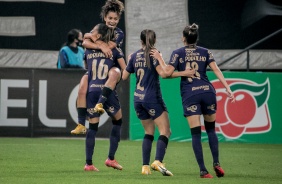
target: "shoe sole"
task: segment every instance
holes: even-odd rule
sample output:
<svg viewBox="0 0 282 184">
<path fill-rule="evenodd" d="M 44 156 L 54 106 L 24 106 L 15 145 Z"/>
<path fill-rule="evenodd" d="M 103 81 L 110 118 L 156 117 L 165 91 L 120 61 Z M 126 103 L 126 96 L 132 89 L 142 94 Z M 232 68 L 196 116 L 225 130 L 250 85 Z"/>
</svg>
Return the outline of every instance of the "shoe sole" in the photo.
<svg viewBox="0 0 282 184">
<path fill-rule="evenodd" d="M 161 172 L 163 176 L 173 176 L 173 174 L 171 172 L 164 168 L 158 165 L 157 166 L 158 169 L 157 170 L 155 166 L 151 167 L 153 170 Z"/>
<path fill-rule="evenodd" d="M 215 168 L 214 169 L 214 170 L 216 174 L 217 177 L 223 177 L 224 176 L 224 172 L 221 172 L 219 169 Z"/>
<path fill-rule="evenodd" d="M 79 133 L 71 132 L 71 134 L 75 135 L 86 134 L 86 131 L 84 131 Z"/>
<path fill-rule="evenodd" d="M 110 165 L 104 164 L 108 167 L 110 167 L 114 169 L 121 170 L 122 170 L 122 166 L 121 168 L 112 166 Z"/>
<path fill-rule="evenodd" d="M 206 176 L 200 176 L 200 178 L 213 178 L 212 175 L 207 175 L 209 176 L 204 175 Z"/>
<path fill-rule="evenodd" d="M 152 173 L 149 172 L 145 172 L 147 173 L 143 172 L 145 173 L 142 172 L 142 175 L 150 175 Z"/>
<path fill-rule="evenodd" d="M 84 171 L 93 171 L 98 172 L 100 170 L 88 170 L 84 169 Z"/>
</svg>

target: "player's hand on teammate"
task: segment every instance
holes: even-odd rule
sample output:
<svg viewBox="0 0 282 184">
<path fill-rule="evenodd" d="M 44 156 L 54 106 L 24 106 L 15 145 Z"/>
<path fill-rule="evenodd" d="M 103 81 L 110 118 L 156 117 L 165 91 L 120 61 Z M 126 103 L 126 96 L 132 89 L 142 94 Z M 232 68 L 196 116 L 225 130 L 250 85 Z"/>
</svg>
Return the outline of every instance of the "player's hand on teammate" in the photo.
<svg viewBox="0 0 282 184">
<path fill-rule="evenodd" d="M 113 57 L 112 56 L 112 51 L 108 45 L 109 44 L 107 44 L 103 42 L 100 44 L 99 43 L 99 47 L 103 53 L 104 53 L 107 58 Z"/>
<path fill-rule="evenodd" d="M 195 69 L 188 67 L 190 68 L 186 68 L 185 72 L 184 70 L 184 75 L 188 77 L 193 78 L 195 77 Z"/>
<path fill-rule="evenodd" d="M 150 56 L 151 56 L 158 60 L 162 58 L 162 54 L 156 49 L 152 49 L 150 52 Z"/>
</svg>

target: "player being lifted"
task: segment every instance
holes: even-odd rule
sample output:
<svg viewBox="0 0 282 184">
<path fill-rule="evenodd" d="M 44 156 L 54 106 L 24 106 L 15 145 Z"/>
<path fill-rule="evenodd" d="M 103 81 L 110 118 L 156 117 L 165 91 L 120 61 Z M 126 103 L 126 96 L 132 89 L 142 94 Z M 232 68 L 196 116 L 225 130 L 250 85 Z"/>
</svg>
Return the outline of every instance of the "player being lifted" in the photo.
<svg viewBox="0 0 282 184">
<path fill-rule="evenodd" d="M 112 57 L 112 49 L 116 47 L 120 48 L 123 42 L 124 37 L 124 33 L 121 29 L 117 27 L 117 25 L 124 10 L 124 6 L 122 2 L 118 0 L 107 0 L 101 11 L 101 17 L 107 26 L 114 29 L 115 35 L 115 41 L 110 41 L 108 44 L 100 40 L 93 42 L 93 35 L 89 33 L 84 34 L 84 38 L 83 47 L 90 49 L 98 49 L 102 50 L 106 57 Z M 86 118 L 86 96 L 88 85 L 88 74 L 86 73 L 81 79 L 79 89 L 77 101 L 78 123 L 77 127 L 70 132 L 73 134 L 85 134 L 86 132 L 85 124 Z M 117 67 L 113 67 L 109 73 L 109 78 L 104 87 L 100 98 L 95 110 L 101 114 L 104 113 L 103 104 L 111 93 L 115 88 L 118 81 L 121 77 L 121 70 Z M 124 70 L 125 65 L 120 67 Z"/>
<path fill-rule="evenodd" d="M 86 164 L 84 169 L 87 171 L 98 171 L 98 169 L 93 165 L 92 158 L 94 151 L 96 134 L 98 130 L 99 121 L 100 113 L 96 111 L 93 107 L 97 104 L 102 93 L 104 87 L 109 78 L 108 75 L 112 67 L 116 67 L 120 69 L 119 65 L 125 65 L 125 62 L 123 58 L 123 53 L 119 49 L 115 48 L 112 51 L 112 57 L 108 59 L 105 55 L 101 50 L 97 49 L 86 49 L 85 54 L 89 79 L 87 101 L 87 114 L 89 118 L 89 128 L 86 135 Z M 120 139 L 120 129 L 122 122 L 121 118 L 122 116 L 120 105 L 117 94 L 114 89 L 109 95 L 107 100 L 104 104 L 105 109 L 108 115 L 112 118 L 113 126 L 111 131 L 109 155 L 105 162 L 105 166 L 116 168 L 114 169 L 122 170 L 122 166 L 115 160 L 115 154 L 117 150 Z M 114 34 L 113 30 L 104 24 L 97 24 L 91 32 L 93 41 L 100 40 L 107 43 L 114 38 Z"/>
</svg>

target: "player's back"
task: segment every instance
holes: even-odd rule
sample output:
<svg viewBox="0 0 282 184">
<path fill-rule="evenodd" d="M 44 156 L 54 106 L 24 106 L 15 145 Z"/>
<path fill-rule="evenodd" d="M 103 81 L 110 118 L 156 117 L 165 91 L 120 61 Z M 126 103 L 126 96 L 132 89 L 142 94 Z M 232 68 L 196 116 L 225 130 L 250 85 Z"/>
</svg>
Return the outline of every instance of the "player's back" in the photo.
<svg viewBox="0 0 282 184">
<path fill-rule="evenodd" d="M 171 59 L 170 64 L 174 66 L 179 71 L 183 71 L 187 68 L 189 67 L 195 69 L 195 77 L 193 78 L 182 77 L 181 80 L 181 92 L 183 97 L 187 98 L 194 95 L 207 92 L 211 92 L 215 93 L 215 91 L 213 87 L 209 81 L 206 73 L 207 67 L 211 62 L 214 62 L 214 59 L 211 53 L 208 49 L 194 45 L 190 45 L 192 46 L 186 46 L 178 49 L 174 51 Z"/>
<path fill-rule="evenodd" d="M 158 103 L 162 98 L 160 87 L 159 76 L 155 68 L 158 64 L 157 61 L 150 57 L 150 67 L 148 67 L 144 56 L 144 51 L 141 49 L 131 55 L 132 64 L 136 77 L 136 87 L 134 95 L 134 98 L 135 102 L 143 102 Z"/>
<path fill-rule="evenodd" d="M 89 78 L 88 76 L 89 90 L 89 92 L 94 91 L 101 91 L 102 88 L 106 82 L 108 78 L 108 73 L 110 69 L 114 66 L 117 66 L 117 57 L 115 53 L 111 58 L 107 58 L 104 53 L 100 50 L 94 50 L 86 49 L 85 53 L 85 57 L 87 64 Z"/>
</svg>

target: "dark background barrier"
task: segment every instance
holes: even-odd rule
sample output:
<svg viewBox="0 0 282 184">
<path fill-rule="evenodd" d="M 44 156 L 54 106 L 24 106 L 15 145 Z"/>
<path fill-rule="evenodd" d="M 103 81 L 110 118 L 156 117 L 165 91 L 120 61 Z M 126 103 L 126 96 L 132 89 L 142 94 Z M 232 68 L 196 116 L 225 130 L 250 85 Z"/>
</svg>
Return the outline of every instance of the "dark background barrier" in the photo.
<svg viewBox="0 0 282 184">
<path fill-rule="evenodd" d="M 78 85 L 81 78 L 85 71 L 81 70 L 67 70 L 45 69 L 32 69 L 10 68 L 0 68 L 0 103 L 0 136 L 13 136 L 32 137 L 53 136 L 64 137 L 71 136 L 70 131 L 76 127 L 77 115 L 75 107 L 75 103 L 77 95 Z M 122 139 L 127 139 L 129 130 L 129 104 L 129 83 L 124 81 L 119 83 L 117 89 L 123 112 Z M 109 136 L 112 124 L 109 116 L 103 115 L 100 121 L 97 137 L 108 138 Z"/>
<path fill-rule="evenodd" d="M 84 33 L 90 32 L 95 25 L 102 22 L 102 20 L 100 16 L 101 8 L 105 3 L 105 1 L 73 0 L 65 0 L 65 4 L 45 2 L 0 2 L 0 16 L 7 17 L 30 16 L 35 18 L 35 22 L 36 36 L 30 36 L 19 37 L 11 36 L 0 36 L 0 48 L 11 49 L 19 49 L 42 50 L 59 50 L 63 43 L 66 42 L 68 31 L 74 28 L 80 29 Z M 124 15 L 123 13 L 118 26 L 125 32 L 125 26 Z M 122 49 L 124 50 L 124 44 Z"/>
<path fill-rule="evenodd" d="M 189 23 L 192 23 L 196 22 L 200 27 L 199 31 L 200 35 L 199 45 L 212 49 L 243 49 L 276 31 L 282 28 L 281 24 L 282 20 L 282 1 L 272 0 L 211 0 L 213 1 L 205 0 L 188 0 Z M 282 35 L 281 33 L 257 46 L 253 49 L 282 49 L 282 45 L 277 41 L 282 39 Z"/>
</svg>

